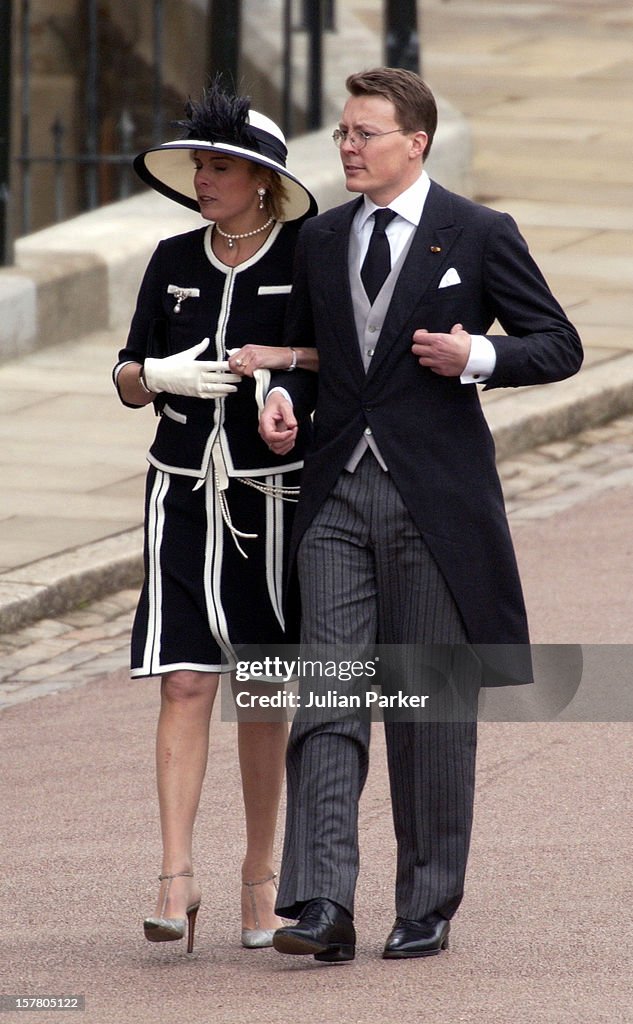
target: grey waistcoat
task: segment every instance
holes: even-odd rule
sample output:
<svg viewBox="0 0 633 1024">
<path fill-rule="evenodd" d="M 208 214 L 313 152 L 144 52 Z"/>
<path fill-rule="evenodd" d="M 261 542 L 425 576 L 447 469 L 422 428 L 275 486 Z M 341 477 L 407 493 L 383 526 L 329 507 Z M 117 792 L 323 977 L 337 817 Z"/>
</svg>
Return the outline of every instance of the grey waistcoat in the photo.
<svg viewBox="0 0 633 1024">
<path fill-rule="evenodd" d="M 357 340 L 365 372 L 367 372 L 376 348 L 397 280 L 415 232 L 411 233 L 411 238 L 404 248 L 385 281 L 373 304 L 370 304 L 360 276 L 359 238 L 353 229 L 350 233 L 348 260 L 348 269 L 352 299 Z M 346 470 L 353 473 L 368 447 L 375 456 L 383 470 L 388 471 L 369 426 L 367 426 L 364 433 L 345 466 Z"/>
</svg>

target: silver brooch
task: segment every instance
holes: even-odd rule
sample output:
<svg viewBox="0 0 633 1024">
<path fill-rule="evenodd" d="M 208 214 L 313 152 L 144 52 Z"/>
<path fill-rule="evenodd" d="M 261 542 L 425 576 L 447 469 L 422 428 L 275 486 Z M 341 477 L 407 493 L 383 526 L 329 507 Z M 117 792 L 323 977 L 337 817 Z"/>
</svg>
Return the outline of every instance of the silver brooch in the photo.
<svg viewBox="0 0 633 1024">
<path fill-rule="evenodd" d="M 174 295 L 176 299 L 176 303 L 173 312 L 178 314 L 181 310 L 182 302 L 189 298 L 197 298 L 200 294 L 200 290 L 197 288 L 185 288 L 170 284 L 167 288 L 168 294 Z"/>
</svg>

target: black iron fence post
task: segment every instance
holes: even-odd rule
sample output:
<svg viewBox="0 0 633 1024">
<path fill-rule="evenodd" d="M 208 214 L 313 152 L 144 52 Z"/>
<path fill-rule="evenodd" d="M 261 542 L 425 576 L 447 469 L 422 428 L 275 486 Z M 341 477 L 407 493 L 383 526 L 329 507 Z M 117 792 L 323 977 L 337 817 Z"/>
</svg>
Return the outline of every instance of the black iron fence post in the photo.
<svg viewBox="0 0 633 1024">
<path fill-rule="evenodd" d="M 163 141 L 163 90 L 164 32 L 164 12 L 162 0 L 154 0 L 153 5 L 153 143 L 158 144 Z"/>
<path fill-rule="evenodd" d="M 293 57 L 292 34 L 293 30 L 292 19 L 292 0 L 284 0 L 283 13 L 282 39 L 283 49 L 282 101 L 282 128 L 287 137 L 291 137 L 293 132 L 292 93 L 292 61 Z"/>
<path fill-rule="evenodd" d="M 322 75 L 323 53 L 323 31 L 324 19 L 323 0 L 306 0 L 306 24 L 308 35 L 308 86 L 307 109 L 307 126 L 309 130 L 316 130 L 322 126 Z"/>
<path fill-rule="evenodd" d="M 417 5 L 416 0 L 385 0 L 384 13 L 385 48 L 385 62 L 387 66 L 398 67 L 418 73 L 420 72 L 420 46 L 417 25 Z"/>
<path fill-rule="evenodd" d="M 65 214 L 64 195 L 64 169 L 65 165 L 63 152 L 65 132 L 65 127 L 59 115 L 52 124 L 51 129 L 53 140 L 54 162 L 54 183 L 55 205 L 55 217 L 57 222 L 63 220 Z"/>
<path fill-rule="evenodd" d="M 13 261 L 13 249 L 11 227 L 9 220 L 10 175 L 11 101 L 11 56 L 12 48 L 11 3 L 5 3 L 0 6 L 0 265 L 10 265 Z"/>
<path fill-rule="evenodd" d="M 85 107 L 86 113 L 85 148 L 88 159 L 86 167 L 86 205 L 89 210 L 95 209 L 99 204 L 98 182 L 99 120 L 99 60 L 98 27 L 99 10 L 96 0 L 87 0 L 86 8 L 87 28 L 87 54 Z"/>
<path fill-rule="evenodd" d="M 30 96 L 30 0 L 22 0 L 21 7 L 21 42 L 20 51 L 21 73 L 20 106 L 20 157 L 22 173 L 22 211 L 21 230 L 22 234 L 26 234 L 30 231 L 31 221 L 31 172 L 30 127 L 31 121 Z"/>
<path fill-rule="evenodd" d="M 212 74 L 221 73 L 227 83 L 239 92 L 239 60 L 241 45 L 241 0 L 211 0 L 210 7 L 209 69 Z"/>
</svg>

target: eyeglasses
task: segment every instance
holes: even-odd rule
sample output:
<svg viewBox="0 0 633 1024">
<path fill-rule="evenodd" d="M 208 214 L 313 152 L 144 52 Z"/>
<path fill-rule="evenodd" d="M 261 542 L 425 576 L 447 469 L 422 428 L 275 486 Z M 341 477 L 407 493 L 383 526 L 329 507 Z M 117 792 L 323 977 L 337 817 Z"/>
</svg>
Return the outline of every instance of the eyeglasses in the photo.
<svg viewBox="0 0 633 1024">
<path fill-rule="evenodd" d="M 376 133 L 370 133 L 359 130 L 350 131 L 345 129 L 336 128 L 333 132 L 332 137 L 335 144 L 339 148 L 348 140 L 356 150 L 362 150 L 371 139 L 403 131 L 406 129 L 396 129 L 384 132 Z"/>
</svg>

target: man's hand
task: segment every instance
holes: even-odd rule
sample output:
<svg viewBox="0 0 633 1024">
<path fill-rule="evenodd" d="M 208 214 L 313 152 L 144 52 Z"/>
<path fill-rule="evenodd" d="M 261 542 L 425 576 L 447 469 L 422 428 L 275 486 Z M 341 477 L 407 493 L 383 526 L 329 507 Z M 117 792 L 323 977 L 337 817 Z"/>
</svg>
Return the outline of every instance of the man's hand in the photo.
<svg viewBox="0 0 633 1024">
<path fill-rule="evenodd" d="M 260 435 L 272 451 L 278 455 L 286 455 L 294 446 L 298 430 L 298 426 L 291 403 L 279 392 L 274 391 L 267 398 L 260 416 L 259 429 Z"/>
<path fill-rule="evenodd" d="M 458 323 L 452 327 L 450 334 L 442 333 L 430 333 L 425 329 L 421 329 L 414 332 L 412 350 L 413 354 L 417 357 L 420 364 L 443 376 L 458 377 L 462 374 L 468 362 L 471 346 L 471 336 L 463 328 L 462 324 Z"/>
</svg>

